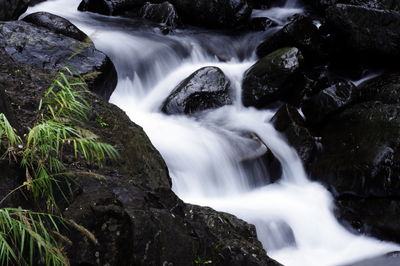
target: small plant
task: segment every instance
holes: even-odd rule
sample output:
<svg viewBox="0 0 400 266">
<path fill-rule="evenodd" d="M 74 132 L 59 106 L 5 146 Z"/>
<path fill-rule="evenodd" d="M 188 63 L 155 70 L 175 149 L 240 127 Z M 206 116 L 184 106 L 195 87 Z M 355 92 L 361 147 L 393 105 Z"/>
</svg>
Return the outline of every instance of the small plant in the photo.
<svg viewBox="0 0 400 266">
<path fill-rule="evenodd" d="M 96 118 L 96 122 L 98 122 L 98 124 L 102 127 L 109 127 L 109 124 L 106 122 L 104 120 L 101 116 L 99 116 Z"/>
<path fill-rule="evenodd" d="M 54 232 L 60 232 L 57 223 L 61 223 L 61 219 L 55 216 L 48 214 L 18 209 L 8 208 L 2 208 L 0 211 L 0 265 L 36 265 L 43 261 L 47 265 L 58 265 L 62 266 L 69 265 L 68 259 L 64 256 L 62 248 L 55 238 Z"/>
<path fill-rule="evenodd" d="M 194 261 L 195 264 L 204 265 L 212 264 L 212 260 L 203 260 L 199 257 L 201 256 L 197 256 Z"/>
</svg>

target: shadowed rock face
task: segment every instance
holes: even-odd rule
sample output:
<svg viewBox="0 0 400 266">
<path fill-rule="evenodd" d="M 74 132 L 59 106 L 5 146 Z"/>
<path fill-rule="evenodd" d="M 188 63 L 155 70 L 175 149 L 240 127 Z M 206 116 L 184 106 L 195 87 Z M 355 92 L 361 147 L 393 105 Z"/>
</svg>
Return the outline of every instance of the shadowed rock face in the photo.
<svg viewBox="0 0 400 266">
<path fill-rule="evenodd" d="M 196 71 L 177 86 L 163 104 L 162 111 L 168 114 L 191 114 L 208 109 L 216 108 L 231 104 L 232 102 L 230 95 L 230 82 L 219 68 L 215 67 L 205 67 Z"/>
<path fill-rule="evenodd" d="M 330 1 L 322 0 L 304 0 L 305 3 L 311 5 L 316 8 L 322 11 L 331 6 L 337 4 L 347 4 L 359 6 L 364 7 L 380 9 L 396 10 L 400 10 L 400 3 L 396 0 L 328 0 Z"/>
<path fill-rule="evenodd" d="M 158 23 L 164 24 L 173 28 L 174 28 L 180 24 L 180 19 L 175 8 L 172 4 L 168 2 L 164 2 L 160 4 L 153 4 L 149 2 L 146 2 L 140 10 L 139 13 L 140 16 L 146 19 L 151 20 Z"/>
<path fill-rule="evenodd" d="M 15 60 L 22 63 L 45 69 L 58 69 L 65 66 L 71 67 L 75 69 L 82 75 L 92 76 L 89 85 L 91 89 L 106 99 L 110 97 L 117 83 L 117 76 L 115 68 L 110 59 L 103 53 L 95 49 L 92 43 L 83 42 L 55 33 L 48 29 L 42 27 L 38 27 L 23 21 L 15 21 L 11 22 L 0 23 L 0 50 L 10 56 Z"/>
<path fill-rule="evenodd" d="M 242 98 L 244 106 L 253 106 L 259 108 L 263 108 L 277 101 L 285 100 L 287 93 L 296 94 L 295 90 L 288 92 L 292 88 L 291 84 L 296 78 L 296 74 L 302 66 L 303 60 L 302 53 L 296 48 L 282 48 L 268 55 L 260 60 L 245 72 L 242 86 L 243 86 Z"/>
<path fill-rule="evenodd" d="M 373 9 L 357 6 L 338 4 L 327 9 L 326 14 L 327 24 L 332 30 L 336 43 L 345 49 L 367 54 L 372 57 L 382 56 L 389 57 L 399 58 L 400 54 L 400 13 L 395 11 Z"/>
<path fill-rule="evenodd" d="M 139 8 L 147 1 L 145 0 L 83 0 L 78 7 L 78 11 L 88 11 L 105 15 L 110 15 L 114 16 L 119 15 L 123 15 L 129 12 Z"/>
<path fill-rule="evenodd" d="M 0 21 L 16 20 L 19 16 L 25 12 L 28 7 L 30 0 L 0 0 Z"/>
</svg>

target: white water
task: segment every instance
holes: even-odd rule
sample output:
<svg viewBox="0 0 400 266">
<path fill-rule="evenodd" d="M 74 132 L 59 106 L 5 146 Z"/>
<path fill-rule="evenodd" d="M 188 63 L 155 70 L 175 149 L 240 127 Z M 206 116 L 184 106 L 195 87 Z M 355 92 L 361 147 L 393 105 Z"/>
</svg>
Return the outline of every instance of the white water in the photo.
<svg viewBox="0 0 400 266">
<path fill-rule="evenodd" d="M 352 234 L 344 229 L 332 215 L 332 196 L 319 184 L 308 181 L 300 160 L 295 152 L 274 129 L 269 122 L 274 112 L 244 108 L 240 101 L 241 80 L 244 72 L 256 61 L 251 52 L 262 37 L 259 33 L 240 36 L 233 36 L 197 30 L 178 31 L 175 35 L 161 36 L 155 26 L 131 23 L 123 18 L 111 18 L 75 11 L 80 0 L 51 0 L 29 9 L 27 13 L 46 11 L 66 17 L 92 37 L 97 48 L 108 54 L 115 64 L 119 75 L 119 83 L 110 100 L 127 112 L 131 119 L 142 126 L 167 163 L 173 182 L 173 189 L 183 201 L 212 207 L 218 210 L 232 213 L 245 220 L 256 225 L 258 236 L 270 256 L 285 265 L 302 266 L 318 266 L 339 265 L 378 255 L 398 249 L 395 245 Z M 179 116 L 167 116 L 159 112 L 160 105 L 179 82 L 202 66 L 219 66 L 231 81 L 236 98 L 235 104 L 193 117 Z M 280 182 L 267 186 L 265 180 L 268 174 L 263 164 L 257 161 L 249 167 L 243 164 L 243 160 L 256 155 L 265 149 L 258 139 L 249 137 L 255 134 L 272 150 L 283 166 L 283 175 Z M 275 14 L 277 20 L 284 21 L 286 14 L 298 8 L 292 4 L 280 9 L 281 13 L 271 10 L 264 14 Z M 218 61 L 217 56 L 229 61 L 224 63 Z"/>
</svg>

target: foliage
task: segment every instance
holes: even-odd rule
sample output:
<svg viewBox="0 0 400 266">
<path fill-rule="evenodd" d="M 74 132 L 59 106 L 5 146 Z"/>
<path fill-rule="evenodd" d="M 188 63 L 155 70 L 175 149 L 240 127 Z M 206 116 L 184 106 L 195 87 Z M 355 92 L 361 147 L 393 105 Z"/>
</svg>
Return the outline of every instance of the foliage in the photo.
<svg viewBox="0 0 400 266">
<path fill-rule="evenodd" d="M 61 218 L 48 214 L 18 209 L 8 208 L 2 208 L 0 211 L 0 265 L 33 265 L 38 264 L 38 261 L 43 261 L 48 265 L 69 265 L 68 259 L 64 255 L 61 248 L 55 238 L 53 231 L 58 233 L 59 229 L 57 223 L 60 223 Z"/>
<path fill-rule="evenodd" d="M 0 112 L 0 135 L 1 141 L 0 145 L 3 146 L 6 150 L 6 154 L 15 156 L 15 153 L 16 149 L 22 142 L 21 138 L 16 134 L 15 130 L 11 125 L 4 114 Z"/>
<path fill-rule="evenodd" d="M 212 264 L 212 260 L 203 260 L 199 257 L 201 256 L 197 256 L 194 261 L 195 264 L 205 265 Z"/>
</svg>

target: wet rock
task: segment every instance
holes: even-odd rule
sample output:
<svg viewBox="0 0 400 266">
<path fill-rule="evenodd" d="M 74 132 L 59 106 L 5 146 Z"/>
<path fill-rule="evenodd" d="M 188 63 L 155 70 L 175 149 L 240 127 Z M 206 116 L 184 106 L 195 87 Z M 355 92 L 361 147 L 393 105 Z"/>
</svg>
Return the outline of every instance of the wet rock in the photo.
<svg viewBox="0 0 400 266">
<path fill-rule="evenodd" d="M 400 10 L 400 4 L 398 1 L 394 0 L 378 0 L 380 1 L 374 0 L 332 0 L 328 1 L 324 0 L 304 0 L 305 3 L 317 8 L 317 10 L 323 11 L 327 8 L 336 4 L 347 4 L 359 6 L 363 7 L 381 9 L 396 10 Z"/>
<path fill-rule="evenodd" d="M 268 55 L 260 60 L 245 72 L 242 87 L 243 87 L 242 98 L 243 104 L 246 106 L 253 106 L 257 108 L 264 108 L 277 101 L 290 101 L 289 97 L 296 98 L 300 94 L 299 85 L 297 79 L 297 74 L 301 67 L 303 62 L 303 57 L 301 52 L 296 48 L 283 48 Z M 293 86 L 295 82 L 297 86 Z"/>
<path fill-rule="evenodd" d="M 345 265 L 343 266 L 375 266 L 380 265 L 391 266 L 395 266 L 400 265 L 400 253 L 398 252 L 392 252 L 381 256 L 369 259 Z"/>
<path fill-rule="evenodd" d="M 164 2 L 160 4 L 153 4 L 149 2 L 146 2 L 140 10 L 139 13 L 140 16 L 146 19 L 169 26 L 174 28 L 180 24 L 180 20 L 175 8 L 172 4 L 168 2 Z"/>
<path fill-rule="evenodd" d="M 94 45 L 89 43 L 84 43 L 68 37 L 53 32 L 43 27 L 38 27 L 26 22 L 20 21 L 0 23 L 0 51 L 9 55 L 15 60 L 22 63 L 45 69 L 58 69 L 65 66 L 72 67 L 78 71 L 81 75 L 86 75 L 86 77 L 90 77 L 89 84 L 90 89 L 106 99 L 110 97 L 117 83 L 117 76 L 115 68 L 110 59 L 103 53 L 95 49 Z"/>
<path fill-rule="evenodd" d="M 124 15 L 129 16 L 129 13 L 139 9 L 147 0 L 83 0 L 78 7 L 78 11 L 87 11 L 100 14 L 107 15 L 115 16 L 120 15 Z"/>
<path fill-rule="evenodd" d="M 354 93 L 354 101 L 356 102 L 379 101 L 383 103 L 390 104 L 400 104 L 400 74 L 395 72 L 389 72 L 380 76 L 367 81 L 363 83 L 358 87 L 356 89 Z"/>
<path fill-rule="evenodd" d="M 354 232 L 376 237 L 383 240 L 400 243 L 400 225 L 397 218 L 400 210 L 400 200 L 397 198 L 364 198 L 348 197 L 350 198 L 338 199 L 336 202 L 335 214 L 338 218 L 345 226 L 354 231 Z M 376 265 L 387 265 L 385 264 L 373 264 Z"/>
<path fill-rule="evenodd" d="M 317 94 L 307 98 L 302 102 L 301 107 L 302 111 L 304 114 L 308 123 L 313 124 L 321 123 L 326 117 L 342 110 L 347 106 L 351 104 L 352 100 L 352 94 L 356 87 L 349 81 L 339 79 L 330 83 L 328 87 L 317 93 Z"/>
<path fill-rule="evenodd" d="M 177 86 L 163 104 L 162 111 L 167 114 L 191 114 L 208 109 L 216 108 L 231 104 L 232 102 L 230 95 L 230 82 L 219 68 L 215 67 L 205 67 L 196 71 Z"/>
<path fill-rule="evenodd" d="M 248 0 L 248 2 L 253 8 L 258 9 L 266 9 L 270 7 L 271 5 L 271 0 Z"/>
<path fill-rule="evenodd" d="M 28 7 L 30 0 L 0 0 L 0 21 L 17 20 L 21 14 L 22 15 L 25 12 Z"/>
<path fill-rule="evenodd" d="M 176 8 L 183 22 L 198 26 L 212 28 L 228 28 L 240 25 L 247 21 L 250 16 L 252 9 L 245 0 L 215 0 L 217 1 L 201 0 L 194 1 L 188 0 L 172 0 L 171 2 Z"/>
<path fill-rule="evenodd" d="M 301 50 L 305 57 L 311 61 L 319 61 L 323 56 L 323 41 L 318 31 L 318 29 L 310 18 L 302 15 L 298 15 L 289 23 L 280 30 L 264 40 L 257 48 L 256 52 L 259 57 L 263 57 L 276 50 L 285 47 L 296 47 Z"/>
<path fill-rule="evenodd" d="M 281 132 L 284 137 L 286 138 L 290 146 L 292 146 L 296 150 L 304 165 L 308 166 L 307 165 L 313 160 L 317 150 L 316 142 L 314 138 L 306 127 L 305 122 L 295 107 L 285 104 L 278 111 L 273 117 L 271 121 L 277 131 Z"/>
<path fill-rule="evenodd" d="M 230 214 L 219 212 L 207 207 L 201 207 L 187 204 L 188 206 L 185 211 L 185 216 L 189 218 L 193 224 L 203 224 L 204 228 L 210 231 L 211 236 L 209 240 L 215 248 L 214 252 L 218 254 L 219 259 L 211 261 L 217 265 L 273 265 L 281 265 L 274 260 L 265 257 L 265 251 L 263 251 L 261 244 L 257 239 L 254 225 L 250 225 Z M 239 256 L 235 254 L 237 250 L 241 251 Z"/>
<path fill-rule="evenodd" d="M 400 168 L 400 139 L 398 135 L 400 128 L 400 106 L 387 104 L 379 102 L 367 102 L 352 106 L 333 116 L 322 126 L 316 129 L 315 135 L 321 137 L 322 150 L 312 166 L 311 177 L 326 184 L 336 196 L 350 195 L 384 197 L 395 197 L 400 196 L 399 190 L 400 186 L 399 172 Z"/>
<path fill-rule="evenodd" d="M 61 34 L 72 38 L 82 42 L 87 42 L 91 43 L 92 42 L 89 37 L 69 21 L 64 18 L 58 16 L 50 13 L 44 12 L 37 12 L 26 16 L 22 20 L 50 30 L 55 33 Z"/>
<path fill-rule="evenodd" d="M 400 38 L 400 13 L 395 11 L 381 10 L 357 6 L 338 4 L 327 9 L 326 13 L 327 25 L 331 29 L 334 45 L 338 51 L 335 53 L 339 55 L 343 51 L 343 57 L 353 52 L 357 53 L 361 53 L 367 56 L 369 61 L 376 60 L 383 56 L 386 59 L 392 59 L 394 60 L 400 56 L 400 44 L 398 41 Z"/>
<path fill-rule="evenodd" d="M 277 23 L 270 19 L 266 17 L 259 17 L 255 18 L 252 18 L 249 23 L 249 27 L 251 30 L 258 31 L 265 31 L 273 27 L 277 26 Z"/>
</svg>

